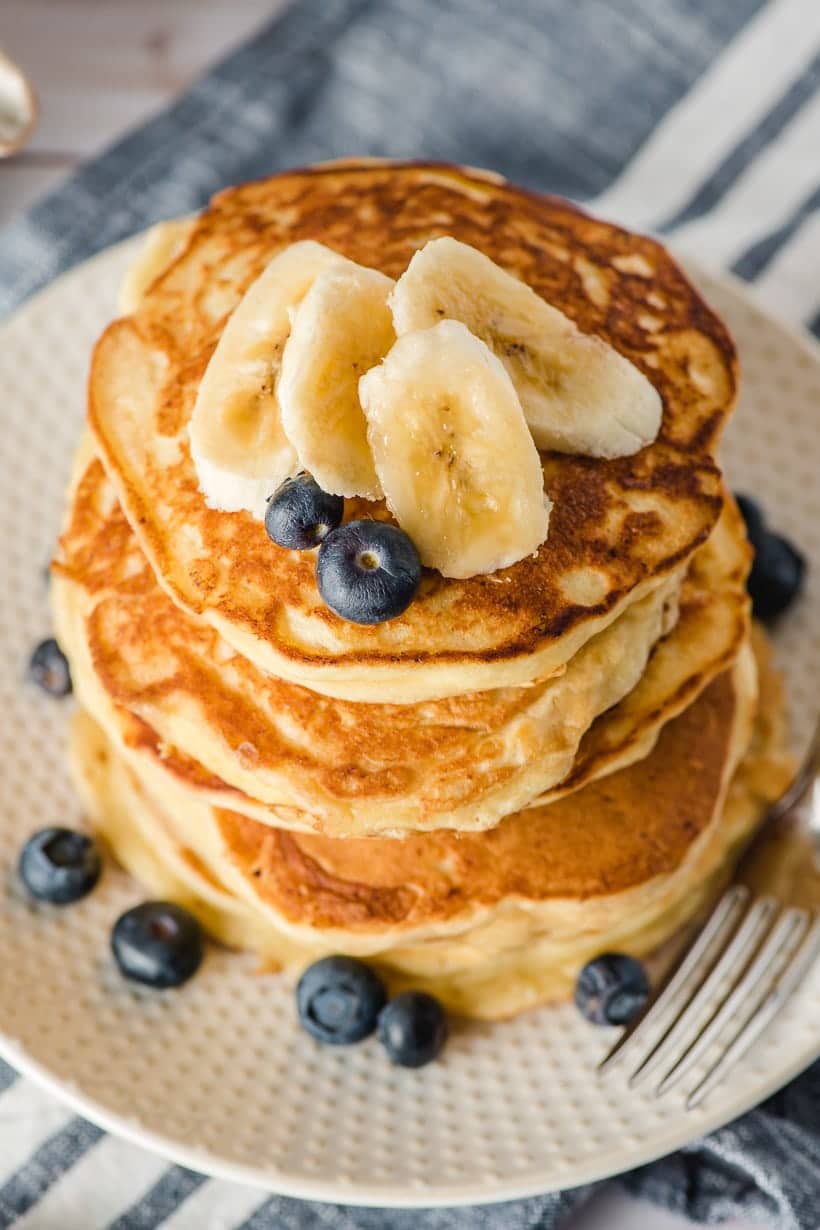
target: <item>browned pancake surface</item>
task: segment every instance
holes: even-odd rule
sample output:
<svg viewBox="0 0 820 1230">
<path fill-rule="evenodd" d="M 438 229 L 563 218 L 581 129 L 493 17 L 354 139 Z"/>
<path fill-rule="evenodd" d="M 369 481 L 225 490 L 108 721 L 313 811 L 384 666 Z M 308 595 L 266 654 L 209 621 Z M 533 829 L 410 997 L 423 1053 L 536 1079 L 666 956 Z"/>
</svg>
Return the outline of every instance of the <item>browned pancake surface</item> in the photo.
<svg viewBox="0 0 820 1230">
<path fill-rule="evenodd" d="M 366 674 L 369 665 L 412 672 L 445 663 L 457 669 L 530 656 L 619 607 L 637 586 L 670 569 L 705 539 L 721 508 L 720 477 L 712 453 L 735 394 L 735 353 L 726 331 L 660 244 L 588 217 L 568 204 L 450 168 L 411 165 L 334 167 L 291 173 L 226 191 L 202 216 L 184 253 L 154 285 L 139 314 L 112 324 L 95 351 L 90 388 L 90 420 L 123 504 L 161 580 L 184 606 L 203 613 L 268 669 L 320 671 L 329 666 Z M 555 505 L 548 539 L 535 556 L 490 576 L 454 581 L 426 571 L 419 596 L 402 617 L 374 628 L 344 623 L 323 605 L 316 590 L 313 555 L 273 547 L 262 526 L 246 514 L 228 515 L 207 509 L 197 487 L 186 431 L 198 385 L 227 317 L 251 282 L 280 248 L 304 237 L 320 240 L 350 258 L 398 277 L 420 245 L 446 233 L 482 250 L 572 317 L 582 329 L 599 334 L 639 366 L 658 389 L 665 405 L 660 439 L 635 456 L 610 461 L 545 454 L 545 486 Z M 573 601 L 573 575 L 580 569 L 594 573 L 599 597 L 587 606 Z M 345 516 L 390 517 L 384 505 L 348 500 Z M 491 685 L 473 680 L 463 690 Z M 137 413 L 130 404 L 139 389 Z"/>
<path fill-rule="evenodd" d="M 511 898 L 536 902 L 552 898 L 582 899 L 614 894 L 675 870 L 712 818 L 720 798 L 732 738 L 736 696 L 730 671 L 714 680 L 695 703 L 665 728 L 652 754 L 646 760 L 612 775 L 563 800 L 508 817 L 493 830 L 479 834 L 434 833 L 398 841 L 381 839 L 343 840 L 278 831 L 223 809 L 216 814 L 228 855 L 245 876 L 254 881 L 260 897 L 291 921 L 318 927 L 378 929 L 386 925 L 435 923 Z"/>
<path fill-rule="evenodd" d="M 108 699 L 97 703 L 128 711 L 157 731 L 167 750 L 180 749 L 211 771 L 207 783 L 195 772 L 191 784 L 212 800 L 273 824 L 353 837 L 424 828 L 479 829 L 534 801 L 542 790 L 574 789 L 602 771 L 678 711 L 735 658 L 747 631 L 744 579 L 748 554 L 738 511 L 729 502 L 709 543 L 696 554 L 680 593 L 678 626 L 645 661 L 651 645 L 632 645 L 645 634 L 635 606 L 597 640 L 615 642 L 612 651 L 592 640 L 561 678 L 537 685 L 467 694 L 417 705 L 364 704 L 326 697 L 261 672 L 227 645 L 209 624 L 180 610 L 159 588 L 97 460 L 91 461 L 77 482 L 58 554 L 57 572 L 74 584 L 70 596 L 54 585 L 57 624 L 73 663 L 76 687 L 84 703 L 94 710 L 95 698 L 83 695 L 86 683 Z M 632 686 L 623 703 L 604 713 L 581 740 L 591 720 Z M 660 610 L 650 616 L 660 633 Z M 230 785 L 246 792 L 232 800 Z M 229 798 L 219 797 L 223 781 Z"/>
</svg>

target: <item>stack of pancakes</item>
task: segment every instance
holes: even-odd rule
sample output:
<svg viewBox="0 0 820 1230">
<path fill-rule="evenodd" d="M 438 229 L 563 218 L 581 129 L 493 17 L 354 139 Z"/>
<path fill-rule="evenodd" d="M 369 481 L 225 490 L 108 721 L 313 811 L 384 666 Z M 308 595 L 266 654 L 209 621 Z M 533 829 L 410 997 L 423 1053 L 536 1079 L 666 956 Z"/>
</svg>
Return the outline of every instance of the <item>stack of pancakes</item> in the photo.
<svg viewBox="0 0 820 1230">
<path fill-rule="evenodd" d="M 583 962 L 606 949 L 646 956 L 679 930 L 715 892 L 784 776 L 779 694 L 760 641 L 753 650 L 745 585 L 749 554 L 740 515 L 723 485 L 714 450 L 735 397 L 735 358 L 728 334 L 660 245 L 587 217 L 563 202 L 526 193 L 484 173 L 435 166 L 365 162 L 293 172 L 224 192 L 200 218 L 151 248 L 129 279 L 133 311 L 111 324 L 94 350 L 89 387 L 89 430 L 79 450 L 52 588 L 56 622 L 80 704 L 72 734 L 73 770 L 93 821 L 123 863 L 154 893 L 184 903 L 222 942 L 259 952 L 266 969 L 297 969 L 329 951 L 362 955 L 379 967 L 392 987 L 428 988 L 456 1012 L 493 1019 L 568 993 Z M 477 247 L 640 367 L 663 396 L 664 420 L 658 440 L 634 456 L 610 461 L 544 453 L 545 487 L 554 505 L 549 536 L 536 555 L 490 575 L 455 581 L 428 570 L 406 614 L 376 627 L 347 623 L 324 606 L 316 588 L 314 552 L 283 551 L 249 514 L 211 510 L 200 492 L 188 445 L 188 425 L 198 386 L 227 318 L 251 282 L 284 245 L 309 237 L 396 278 L 426 240 L 446 233 Z M 344 517 L 391 517 L 383 504 L 352 499 Z"/>
</svg>

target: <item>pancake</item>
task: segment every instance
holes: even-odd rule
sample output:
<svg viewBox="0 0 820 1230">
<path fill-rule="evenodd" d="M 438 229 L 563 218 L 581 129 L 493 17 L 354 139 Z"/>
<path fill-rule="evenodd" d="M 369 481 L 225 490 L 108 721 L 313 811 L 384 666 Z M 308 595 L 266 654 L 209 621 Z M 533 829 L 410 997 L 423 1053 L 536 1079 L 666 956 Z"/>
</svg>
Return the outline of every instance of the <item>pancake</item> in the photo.
<svg viewBox="0 0 820 1230">
<path fill-rule="evenodd" d="M 780 790 L 774 720 L 758 726 L 747 761 L 756 700 L 756 670 L 748 646 L 733 669 L 714 680 L 690 708 L 667 725 L 649 758 L 559 802 L 508 818 L 492 832 L 465 836 L 446 833 L 414 837 L 400 843 L 376 839 L 363 843 L 289 834 L 204 805 L 184 787 L 156 789 L 158 769 L 120 756 L 89 717 L 79 714 L 72 746 L 75 775 L 93 820 L 121 858 L 154 891 L 185 901 L 219 939 L 260 952 L 265 966 L 297 970 L 323 952 L 344 951 L 369 957 L 384 971 L 393 988 L 411 985 L 432 990 L 453 1011 L 492 1020 L 569 993 L 580 964 L 606 948 L 647 956 L 698 911 L 726 877 L 740 843 L 754 827 L 768 799 Z M 765 781 L 754 766 L 766 760 Z"/>
<path fill-rule="evenodd" d="M 111 324 L 95 349 L 89 383 L 89 419 L 105 466 L 128 518 L 159 580 L 175 602 L 208 621 L 234 649 L 265 671 L 329 696 L 404 704 L 531 682 L 561 669 L 589 639 L 658 587 L 705 541 L 721 510 L 721 489 L 713 452 L 736 392 L 735 352 L 727 332 L 660 245 L 586 216 L 563 201 L 518 190 L 495 177 L 454 167 L 368 162 L 295 171 L 221 193 L 197 222 L 181 253 L 148 288 L 136 313 Z M 186 431 L 199 382 L 229 314 L 251 282 L 282 247 L 303 238 L 317 239 L 354 260 L 397 276 L 427 239 L 445 233 L 474 245 L 567 313 L 583 330 L 600 335 L 644 371 L 662 396 L 664 411 L 659 440 L 634 456 L 610 461 L 544 454 L 545 489 L 554 503 L 549 537 L 535 555 L 491 575 L 451 581 L 427 570 L 417 598 L 403 615 L 382 625 L 364 627 L 341 620 L 322 603 L 315 583 L 313 555 L 277 549 L 248 513 L 225 514 L 206 508 L 190 456 Z M 384 505 L 349 499 L 345 516 L 390 519 Z"/>
<path fill-rule="evenodd" d="M 208 623 L 184 613 L 161 591 L 98 463 L 83 450 L 67 523 L 59 547 L 51 596 L 57 634 L 71 662 L 74 681 L 83 704 L 108 728 L 107 702 L 150 724 L 167 749 L 180 749 L 232 788 L 277 811 L 269 819 L 274 823 L 350 837 L 449 828 L 472 830 L 490 827 L 561 781 L 571 770 L 581 739 L 593 720 L 637 686 L 652 648 L 675 620 L 680 579 L 675 573 L 656 592 L 630 605 L 614 623 L 586 643 L 560 676 L 532 684 L 410 706 L 366 704 L 324 697 L 264 674 L 230 648 Z M 703 564 L 688 583 L 689 605 L 710 603 L 715 635 L 724 652 L 738 648 L 743 631 L 745 545 L 736 527 L 705 547 Z M 686 652 L 683 660 L 705 672 L 715 661 Z"/>
<path fill-rule="evenodd" d="M 707 544 L 697 552 L 681 588 L 678 619 L 673 629 L 655 645 L 640 681 L 632 691 L 592 724 L 582 739 L 570 772 L 558 785 L 540 796 L 536 803 L 547 803 L 648 755 L 665 723 L 686 709 L 714 677 L 733 663 L 749 633 L 751 606 L 745 584 L 752 555 L 742 518 L 734 499 L 727 493 L 725 509 Z"/>
<path fill-rule="evenodd" d="M 414 706 L 367 705 L 324 698 L 264 675 L 232 652 L 209 626 L 184 614 L 159 590 L 97 462 L 83 456 L 69 520 L 61 540 L 52 598 L 58 635 L 72 663 L 74 681 L 83 703 L 107 729 L 119 724 L 123 739 L 133 738 L 124 719 L 110 716 L 111 706 L 131 712 L 159 733 L 166 753 L 180 748 L 245 799 L 227 801 L 253 817 L 286 827 L 352 836 L 450 827 L 466 831 L 489 827 L 509 812 L 530 805 L 541 792 L 570 790 L 649 749 L 661 726 L 735 657 L 746 634 L 748 604 L 744 584 L 749 552 L 736 506 L 729 500 L 715 531 L 697 555 L 680 592 L 680 628 L 656 644 L 675 614 L 652 597 L 635 604 L 579 652 L 561 677 L 538 684 Z M 677 607 L 677 595 L 669 593 L 666 606 Z M 623 708 L 609 708 L 624 695 Z"/>
<path fill-rule="evenodd" d="M 123 315 L 136 311 L 142 302 L 148 289 L 181 252 L 193 228 L 193 221 L 187 217 L 157 223 L 146 232 L 139 255 L 126 272 L 118 292 L 118 308 Z"/>
</svg>

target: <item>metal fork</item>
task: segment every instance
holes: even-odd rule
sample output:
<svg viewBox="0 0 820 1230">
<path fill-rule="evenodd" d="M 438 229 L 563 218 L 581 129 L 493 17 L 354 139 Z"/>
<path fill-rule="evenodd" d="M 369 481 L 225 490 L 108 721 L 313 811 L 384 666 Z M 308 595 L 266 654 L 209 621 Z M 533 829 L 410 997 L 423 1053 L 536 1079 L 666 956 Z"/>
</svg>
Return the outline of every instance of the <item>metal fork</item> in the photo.
<svg viewBox="0 0 820 1230">
<path fill-rule="evenodd" d="M 629 1059 L 630 1087 L 655 1079 L 654 1096 L 660 1096 L 681 1082 L 714 1046 L 715 1051 L 707 1070 L 686 1098 L 687 1110 L 697 1106 L 733 1068 L 779 1012 L 807 974 L 820 949 L 820 916 L 817 911 L 786 906 L 773 896 L 754 897 L 747 886 L 736 883 L 724 893 L 696 937 L 637 1019 L 629 1026 L 598 1066 L 600 1074 Z M 792 783 L 767 812 L 760 834 L 796 817 L 817 786 L 820 763 L 820 726 L 818 722 L 808 751 Z M 820 800 L 814 799 L 807 821 L 816 841 L 820 818 L 817 813 Z"/>
</svg>

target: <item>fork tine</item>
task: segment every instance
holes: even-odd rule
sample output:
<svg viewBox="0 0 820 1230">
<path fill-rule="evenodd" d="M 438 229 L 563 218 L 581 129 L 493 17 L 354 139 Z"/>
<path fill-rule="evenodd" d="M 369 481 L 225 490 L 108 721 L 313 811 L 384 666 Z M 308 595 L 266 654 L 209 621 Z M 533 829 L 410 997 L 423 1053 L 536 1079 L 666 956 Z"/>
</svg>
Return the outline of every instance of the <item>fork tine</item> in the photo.
<svg viewBox="0 0 820 1230">
<path fill-rule="evenodd" d="M 700 1104 L 732 1068 L 737 1064 L 757 1038 L 780 1011 L 783 1005 L 800 984 L 815 960 L 820 949 L 820 917 L 816 917 L 808 933 L 780 975 L 774 987 L 744 1024 L 722 1054 L 686 1099 L 686 1108 L 691 1109 Z"/>
<path fill-rule="evenodd" d="M 741 968 L 750 954 L 757 946 L 763 933 L 768 929 L 772 916 L 778 909 L 778 902 L 772 897 L 763 897 L 753 904 L 717 962 L 706 978 L 683 1005 L 672 1023 L 634 1071 L 629 1081 L 630 1087 L 634 1087 L 655 1072 L 685 1045 L 696 1028 L 698 1011 L 707 1006 L 721 983 L 737 968 Z"/>
<path fill-rule="evenodd" d="M 750 998 L 776 964 L 777 959 L 796 940 L 799 944 L 808 928 L 810 919 L 806 910 L 790 909 L 783 913 L 758 953 L 747 966 L 740 979 L 692 1043 L 657 1086 L 654 1095 L 659 1096 L 679 1083 L 705 1053 L 737 1010 Z"/>
<path fill-rule="evenodd" d="M 734 924 L 739 913 L 748 901 L 749 891 L 744 885 L 735 885 L 727 890 L 719 900 L 702 929 L 694 939 L 680 964 L 634 1024 L 625 1030 L 598 1066 L 599 1073 L 604 1073 L 622 1058 L 624 1051 L 641 1041 L 654 1023 L 661 1019 L 700 967 L 710 950 Z"/>
</svg>

